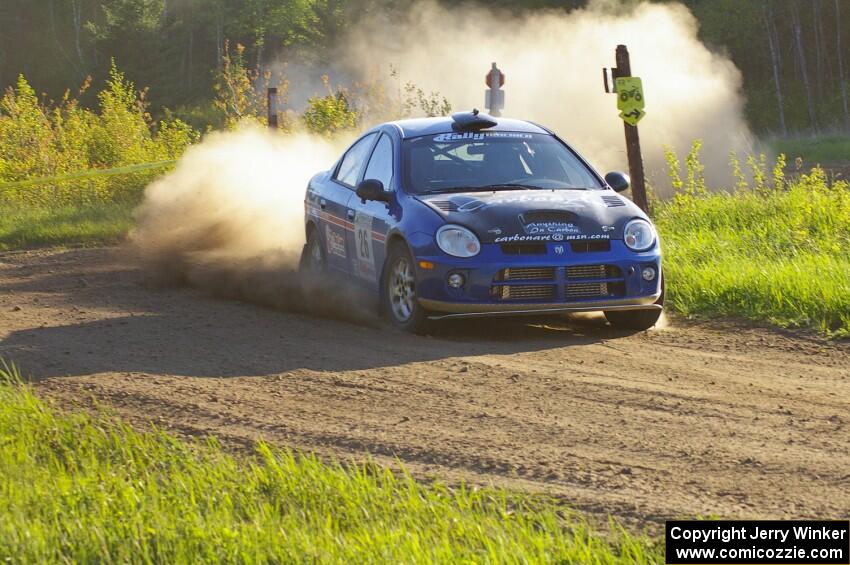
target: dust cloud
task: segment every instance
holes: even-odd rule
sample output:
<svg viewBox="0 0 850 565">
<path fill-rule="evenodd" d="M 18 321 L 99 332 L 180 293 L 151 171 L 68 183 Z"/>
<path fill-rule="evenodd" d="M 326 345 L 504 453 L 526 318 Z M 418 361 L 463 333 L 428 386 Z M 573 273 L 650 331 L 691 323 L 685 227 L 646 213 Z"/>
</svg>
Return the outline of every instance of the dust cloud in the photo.
<svg viewBox="0 0 850 565">
<path fill-rule="evenodd" d="M 414 83 L 426 91 L 436 91 L 447 97 L 455 110 L 484 107 L 484 77 L 495 60 L 506 75 L 506 116 L 532 120 L 552 128 L 587 157 L 603 174 L 612 169 L 627 170 L 622 123 L 617 114 L 615 94 L 604 94 L 601 68 L 614 66 L 614 50 L 618 43 L 629 46 L 633 74 L 643 79 L 647 114 L 639 125 L 648 178 L 663 193 L 667 180 L 663 151 L 665 145 L 675 148 L 682 162 L 694 139 L 703 139 L 702 157 L 709 186 L 729 186 L 728 152 L 734 150 L 742 154 L 751 153 L 753 140 L 743 115 L 740 72 L 727 57 L 711 52 L 697 38 L 698 22 L 682 4 L 627 3 L 610 1 L 590 3 L 589 8 L 568 12 L 560 11 L 529 12 L 521 16 L 485 7 L 448 7 L 430 1 L 416 2 L 404 16 L 393 20 L 360 22 L 339 54 L 349 67 L 364 75 L 376 68 L 397 68 L 399 77 L 391 80 Z"/>
<path fill-rule="evenodd" d="M 246 127 L 234 132 L 214 133 L 186 152 L 173 171 L 148 186 L 142 203 L 136 211 L 137 226 L 130 235 L 130 240 L 151 281 L 158 284 L 186 284 L 204 289 L 220 296 L 244 299 L 293 311 L 303 311 L 365 321 L 371 314 L 329 280 L 307 280 L 298 274 L 298 264 L 305 239 L 303 218 L 305 189 L 312 175 L 331 166 L 339 154 L 342 144 L 306 134 L 282 136 L 254 127 Z"/>
<path fill-rule="evenodd" d="M 505 114 L 536 121 L 549 126 L 576 145 L 600 170 L 627 169 L 615 97 L 602 92 L 601 67 L 613 65 L 615 45 L 625 43 L 631 51 L 633 73 L 643 78 L 648 116 L 640 124 L 648 175 L 663 190 L 663 146 L 671 145 L 683 156 L 695 138 L 703 139 L 703 157 L 710 186 L 726 182 L 728 151 L 749 152 L 753 140 L 744 119 L 739 72 L 729 59 L 710 51 L 697 39 L 697 21 L 681 4 L 593 2 L 588 8 L 567 13 L 562 11 L 530 12 L 522 16 L 483 7 L 448 8 L 427 0 L 416 3 L 396 20 L 373 19 L 355 24 L 333 64 L 343 75 L 371 80 L 386 76 L 385 92 L 400 91 L 404 81 L 446 96 L 455 109 L 482 107 L 485 74 L 495 60 L 507 74 Z M 152 280 L 197 286 L 223 296 L 246 299 L 296 311 L 310 311 L 363 320 L 372 309 L 353 299 L 326 281 L 305 281 L 297 272 L 303 241 L 303 200 L 308 178 L 332 164 L 351 137 L 332 141 L 307 134 L 276 135 L 256 128 L 209 135 L 183 156 L 174 171 L 148 186 L 131 239 Z M 396 68 L 393 78 L 375 70 Z"/>
</svg>

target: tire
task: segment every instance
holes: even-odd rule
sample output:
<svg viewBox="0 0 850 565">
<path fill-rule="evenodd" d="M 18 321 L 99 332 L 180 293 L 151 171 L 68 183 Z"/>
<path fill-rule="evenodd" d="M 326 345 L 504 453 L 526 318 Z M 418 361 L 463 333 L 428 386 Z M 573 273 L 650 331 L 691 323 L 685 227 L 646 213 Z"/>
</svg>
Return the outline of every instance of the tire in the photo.
<svg viewBox="0 0 850 565">
<path fill-rule="evenodd" d="M 425 332 L 431 325 L 427 319 L 428 313 L 418 302 L 416 274 L 415 263 L 405 245 L 396 243 L 390 248 L 383 272 L 381 284 L 381 294 L 382 308 L 389 321 L 396 327 L 407 332 L 420 334 Z"/>
<path fill-rule="evenodd" d="M 664 309 L 653 309 L 651 310 L 628 310 L 606 311 L 604 313 L 605 317 L 612 327 L 618 329 L 642 331 L 647 330 L 656 325 Z M 665 285 L 662 277 L 661 286 L 661 294 L 655 303 L 663 308 L 665 293 Z"/>
<path fill-rule="evenodd" d="M 299 264 L 299 269 L 301 273 L 310 276 L 321 276 L 327 271 L 327 259 L 323 245 L 317 228 L 312 228 L 309 232 L 307 242 L 303 248 Z"/>
</svg>

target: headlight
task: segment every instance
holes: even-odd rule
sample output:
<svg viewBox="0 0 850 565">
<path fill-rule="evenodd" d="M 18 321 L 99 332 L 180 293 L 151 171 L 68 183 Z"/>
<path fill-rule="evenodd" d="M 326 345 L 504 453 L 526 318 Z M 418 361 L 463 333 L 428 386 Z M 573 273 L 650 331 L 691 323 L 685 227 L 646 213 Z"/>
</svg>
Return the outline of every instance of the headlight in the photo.
<svg viewBox="0 0 850 565">
<path fill-rule="evenodd" d="M 626 224 L 624 231 L 624 239 L 626 246 L 635 251 L 643 251 L 647 250 L 653 246 L 656 238 L 655 231 L 650 223 L 642 219 L 633 219 Z"/>
<path fill-rule="evenodd" d="M 448 224 L 439 228 L 436 234 L 436 241 L 441 250 L 450 255 L 458 257 L 471 257 L 477 255 L 481 248 L 478 238 L 469 230 L 461 226 Z"/>
</svg>

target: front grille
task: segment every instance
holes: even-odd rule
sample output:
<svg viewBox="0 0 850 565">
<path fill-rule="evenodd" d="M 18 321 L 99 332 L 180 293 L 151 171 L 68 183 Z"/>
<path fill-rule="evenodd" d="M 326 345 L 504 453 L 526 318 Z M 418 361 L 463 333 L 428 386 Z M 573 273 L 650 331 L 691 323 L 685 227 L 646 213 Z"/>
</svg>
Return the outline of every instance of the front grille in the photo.
<svg viewBox="0 0 850 565">
<path fill-rule="evenodd" d="M 503 253 L 507 255 L 539 255 L 547 253 L 547 249 L 545 244 L 503 244 L 500 246 Z"/>
<path fill-rule="evenodd" d="M 511 301 L 531 301 L 554 300 L 570 302 L 619 297 L 625 296 L 626 287 L 620 269 L 614 265 L 597 264 L 560 267 L 550 266 L 520 267 L 506 267 L 497 272 L 490 287 L 491 296 L 496 300 Z M 541 284 L 537 281 L 547 281 L 549 284 Z M 524 284 L 531 281 L 539 284 Z"/>
<path fill-rule="evenodd" d="M 608 278 L 612 276 L 612 269 L 616 270 L 616 267 L 611 267 L 604 265 L 583 265 L 579 266 L 568 266 L 566 269 L 566 274 L 568 279 Z"/>
<path fill-rule="evenodd" d="M 581 241 L 574 241 L 570 242 L 571 249 L 575 253 L 598 252 L 606 252 L 611 250 L 611 245 L 609 240 L 585 240 Z"/>
<path fill-rule="evenodd" d="M 556 286 L 552 285 L 506 285 L 502 286 L 495 286 L 491 287 L 491 294 L 497 298 L 504 300 L 541 300 L 554 298 Z"/>
<path fill-rule="evenodd" d="M 555 280 L 555 267 L 516 267 L 503 269 L 497 275 L 495 280 L 502 281 L 531 280 Z"/>
<path fill-rule="evenodd" d="M 602 297 L 609 295 L 608 283 L 592 283 L 587 283 L 567 284 L 565 293 L 567 299 Z"/>
</svg>

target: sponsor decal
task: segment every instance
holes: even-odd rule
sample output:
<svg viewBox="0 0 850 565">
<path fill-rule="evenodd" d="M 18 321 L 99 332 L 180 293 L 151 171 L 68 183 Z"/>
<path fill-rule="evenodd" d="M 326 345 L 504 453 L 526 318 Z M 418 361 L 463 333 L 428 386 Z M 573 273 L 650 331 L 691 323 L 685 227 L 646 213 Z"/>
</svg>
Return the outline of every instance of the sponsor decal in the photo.
<svg viewBox="0 0 850 565">
<path fill-rule="evenodd" d="M 510 236 L 504 236 L 495 238 L 494 243 L 514 242 L 543 242 L 552 240 L 552 235 L 529 235 L 515 234 Z"/>
<path fill-rule="evenodd" d="M 333 229 L 329 225 L 325 225 L 327 252 L 342 258 L 346 258 L 345 239 L 344 235 Z"/>
<path fill-rule="evenodd" d="M 616 228 L 613 226 L 602 225 L 601 228 L 603 232 L 609 232 L 614 230 Z"/>
<path fill-rule="evenodd" d="M 552 209 L 572 212 L 579 215 L 586 209 L 596 206 L 594 201 L 585 196 L 574 196 L 565 201 L 564 196 L 556 192 L 545 191 L 528 191 L 536 194 L 518 194 L 514 191 L 503 191 L 490 196 L 486 195 L 464 202 L 458 206 L 458 212 L 470 212 L 487 207 L 525 203 L 551 207 Z M 451 199 L 457 203 L 459 199 Z"/>
<path fill-rule="evenodd" d="M 489 229 L 487 233 L 489 233 L 495 235 L 500 235 L 502 232 L 503 231 L 499 228 L 491 228 L 493 229 Z"/>
<path fill-rule="evenodd" d="M 472 132 L 467 132 L 463 133 L 445 133 L 434 136 L 432 140 L 435 142 L 450 142 L 482 140 L 486 138 L 508 138 L 529 139 L 533 138 L 531 134 L 511 132 L 490 132 L 486 133 Z"/>
<path fill-rule="evenodd" d="M 498 237 L 494 239 L 495 243 L 532 242 L 565 241 L 590 240 L 610 240 L 610 234 L 544 234 L 536 235 L 514 234 L 514 235 Z"/>
<path fill-rule="evenodd" d="M 527 234 L 581 234 L 581 229 L 573 223 L 554 221 L 548 222 L 532 222 L 524 225 L 524 228 Z"/>
<path fill-rule="evenodd" d="M 564 254 L 565 250 L 564 246 L 562 245 L 558 245 L 554 247 L 554 250 L 555 254 L 560 255 Z"/>
<path fill-rule="evenodd" d="M 513 191 L 504 191 L 489 195 L 482 195 L 471 199 L 467 196 L 447 197 L 450 201 L 456 204 L 458 212 L 471 212 L 485 208 L 504 205 L 521 204 L 529 204 L 540 205 L 544 207 L 550 207 L 554 210 L 571 212 L 580 216 L 589 208 L 599 207 L 595 201 L 584 195 L 578 196 L 573 195 L 566 201 L 564 196 L 556 191 L 530 191 L 520 194 Z"/>
</svg>

